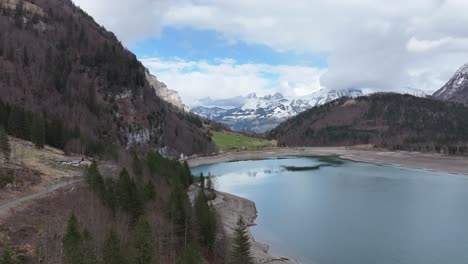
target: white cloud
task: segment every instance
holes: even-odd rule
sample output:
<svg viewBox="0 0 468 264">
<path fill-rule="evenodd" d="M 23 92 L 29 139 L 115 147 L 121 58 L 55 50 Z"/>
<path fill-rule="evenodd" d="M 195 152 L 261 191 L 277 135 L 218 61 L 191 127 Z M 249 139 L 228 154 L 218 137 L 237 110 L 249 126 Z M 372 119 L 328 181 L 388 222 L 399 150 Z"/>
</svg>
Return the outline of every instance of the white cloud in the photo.
<svg viewBox="0 0 468 264">
<path fill-rule="evenodd" d="M 75 3 L 92 16 L 99 23 L 103 25 L 109 30 L 113 32 L 126 43 L 133 42 L 150 37 L 159 36 L 161 28 L 162 19 L 164 14 L 168 10 L 171 0 L 132 0 L 128 1 L 120 0 L 74 0 Z"/>
<path fill-rule="evenodd" d="M 329 53 L 327 73 L 323 75 L 322 85 L 337 89 L 352 87 L 366 89 L 393 90 L 410 85 L 432 91 L 440 87 L 457 68 L 468 61 L 468 15 L 468 0 L 313 0 L 296 0 L 292 1 L 274 0 L 171 0 L 101 1 L 75 0 L 101 22 L 116 32 L 118 36 L 128 41 L 139 37 L 158 34 L 160 26 L 185 27 L 202 30 L 212 30 L 221 34 L 228 43 L 244 42 L 266 45 L 279 52 L 292 51 L 301 54 Z M 238 95 L 265 85 L 266 81 L 255 74 L 258 66 L 229 64 L 212 65 L 221 71 L 216 71 L 207 63 L 207 72 L 195 72 L 177 75 L 170 70 L 159 74 L 162 80 L 180 87 L 186 85 L 200 90 L 200 96 L 221 93 L 216 86 L 231 87 L 222 93 L 234 93 Z M 302 82 L 311 80 L 290 75 L 277 89 L 293 89 L 289 92 L 302 93 L 314 84 Z M 205 62 L 191 62 L 179 61 L 178 67 L 182 63 L 202 64 Z M 224 74 L 223 69 L 235 75 Z M 186 92 L 192 96 L 197 92 Z"/>
<path fill-rule="evenodd" d="M 420 39 L 413 37 L 407 42 L 407 50 L 414 52 L 423 52 L 446 51 L 450 51 L 454 52 L 461 51 L 468 51 L 468 38 L 459 38 L 447 37 L 439 39 L 434 40 L 430 40 Z"/>
<path fill-rule="evenodd" d="M 205 61 L 163 60 L 156 58 L 148 58 L 142 60 L 145 65 L 154 74 L 171 88 L 177 90 L 180 94 L 184 102 L 190 105 L 199 99 L 208 96 L 214 99 L 219 99 L 243 95 L 254 92 L 260 95 L 270 94 L 278 92 L 293 96 L 299 96 L 312 93 L 320 88 L 320 76 L 324 73 L 323 69 L 301 66 L 254 64 L 237 64 L 233 59 L 226 59 L 218 60 L 214 63 Z"/>
</svg>

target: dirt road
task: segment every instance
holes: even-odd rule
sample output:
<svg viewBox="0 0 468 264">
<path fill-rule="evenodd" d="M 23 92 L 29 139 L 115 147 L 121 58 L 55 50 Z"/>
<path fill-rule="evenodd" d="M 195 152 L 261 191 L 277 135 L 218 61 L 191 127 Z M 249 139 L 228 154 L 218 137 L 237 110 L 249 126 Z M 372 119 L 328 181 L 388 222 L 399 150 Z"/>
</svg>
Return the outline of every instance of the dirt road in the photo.
<svg viewBox="0 0 468 264">
<path fill-rule="evenodd" d="M 0 214 L 1 214 L 14 207 L 19 205 L 24 202 L 43 197 L 57 190 L 62 188 L 71 186 L 83 180 L 84 179 L 71 179 L 73 180 L 69 180 L 57 183 L 50 186 L 46 189 L 39 192 L 9 201 L 4 204 L 0 204 Z"/>
</svg>

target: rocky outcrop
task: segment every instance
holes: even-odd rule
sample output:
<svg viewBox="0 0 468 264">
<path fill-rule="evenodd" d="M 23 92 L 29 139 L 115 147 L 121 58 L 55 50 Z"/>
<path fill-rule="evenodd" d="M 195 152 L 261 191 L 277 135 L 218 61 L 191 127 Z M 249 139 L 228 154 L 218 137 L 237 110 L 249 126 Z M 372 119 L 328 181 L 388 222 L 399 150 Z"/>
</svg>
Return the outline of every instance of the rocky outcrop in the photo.
<svg viewBox="0 0 468 264">
<path fill-rule="evenodd" d="M 180 96 L 177 91 L 169 89 L 164 83 L 159 81 L 155 76 L 148 73 L 146 73 L 146 78 L 149 83 L 155 90 L 157 95 L 165 101 L 170 103 L 179 109 L 182 110 L 188 111 L 188 106 L 184 105 Z"/>
</svg>

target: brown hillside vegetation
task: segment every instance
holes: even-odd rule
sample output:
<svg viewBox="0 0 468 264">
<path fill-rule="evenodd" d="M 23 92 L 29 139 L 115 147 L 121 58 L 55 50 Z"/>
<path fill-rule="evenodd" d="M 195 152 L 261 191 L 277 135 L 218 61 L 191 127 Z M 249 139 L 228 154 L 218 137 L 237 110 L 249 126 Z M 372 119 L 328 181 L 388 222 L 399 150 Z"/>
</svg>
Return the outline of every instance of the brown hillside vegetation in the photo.
<svg viewBox="0 0 468 264">
<path fill-rule="evenodd" d="M 356 98 L 342 98 L 319 107 L 315 107 L 296 116 L 282 123 L 270 133 L 270 136 L 277 139 L 280 145 L 293 146 L 345 146 L 363 144 L 372 144 L 377 147 L 394 149 L 443 152 L 449 154 L 468 154 L 468 107 L 459 104 L 439 101 L 432 99 L 422 98 L 406 95 L 387 93 L 380 93 Z"/>
<path fill-rule="evenodd" d="M 82 137 L 99 142 L 103 145 L 119 145 L 124 147 L 141 144 L 156 147 L 168 154 L 175 156 L 182 153 L 186 155 L 211 153 L 216 149 L 209 136 L 208 131 L 204 129 L 199 118 L 188 113 L 181 112 L 155 95 L 154 90 L 145 79 L 146 68 L 116 38 L 113 34 L 97 24 L 92 18 L 68 0 L 34 0 L 28 1 L 0 0 L 0 97 L 4 103 L 40 114 L 47 119 L 61 119 L 72 129 L 75 125 L 81 129 Z"/>
</svg>

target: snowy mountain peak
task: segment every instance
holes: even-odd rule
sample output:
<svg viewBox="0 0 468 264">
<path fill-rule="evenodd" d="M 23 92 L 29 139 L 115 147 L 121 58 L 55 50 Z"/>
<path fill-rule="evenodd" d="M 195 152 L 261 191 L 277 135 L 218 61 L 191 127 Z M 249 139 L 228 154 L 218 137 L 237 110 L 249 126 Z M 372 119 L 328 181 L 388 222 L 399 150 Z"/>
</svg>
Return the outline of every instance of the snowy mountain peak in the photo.
<svg viewBox="0 0 468 264">
<path fill-rule="evenodd" d="M 257 97 L 256 93 L 251 93 L 247 95 L 248 100 L 249 99 L 252 98 L 257 98 Z"/>
<path fill-rule="evenodd" d="M 279 100 L 284 98 L 284 96 L 280 93 L 276 93 L 273 95 L 267 95 L 263 97 L 262 98 L 262 99 L 269 100 Z"/>
<path fill-rule="evenodd" d="M 468 62 L 458 69 L 449 81 L 440 89 L 433 94 L 434 97 L 440 99 L 444 100 L 448 100 L 468 104 Z"/>
<path fill-rule="evenodd" d="M 467 63 L 463 65 L 455 74 L 456 75 L 468 75 L 468 63 Z"/>
</svg>

